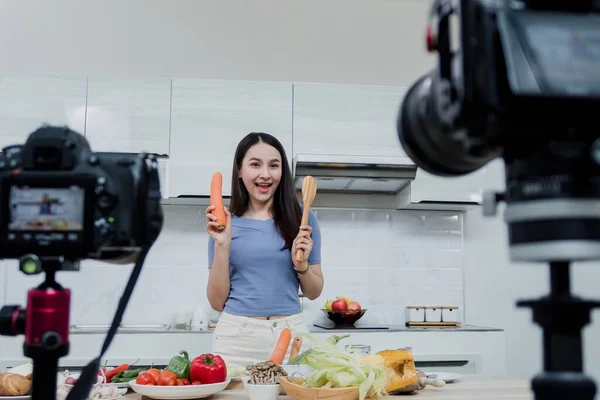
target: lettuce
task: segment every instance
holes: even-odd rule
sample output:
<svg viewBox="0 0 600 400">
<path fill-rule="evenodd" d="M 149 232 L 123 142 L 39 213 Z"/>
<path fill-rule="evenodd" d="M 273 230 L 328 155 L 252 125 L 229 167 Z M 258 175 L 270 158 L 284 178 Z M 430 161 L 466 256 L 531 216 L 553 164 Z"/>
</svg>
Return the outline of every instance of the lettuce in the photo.
<svg viewBox="0 0 600 400">
<path fill-rule="evenodd" d="M 348 348 L 341 348 L 336 345 L 341 340 L 351 335 L 333 336 L 325 340 L 316 338 L 306 332 L 300 335 L 307 337 L 313 344 L 310 348 L 293 359 L 289 364 L 296 365 L 308 365 L 316 370 L 307 378 L 307 386 L 319 388 L 336 388 L 359 387 L 360 400 L 385 394 L 385 389 L 387 382 L 386 372 L 383 366 L 376 363 L 364 363 L 362 353 Z"/>
</svg>

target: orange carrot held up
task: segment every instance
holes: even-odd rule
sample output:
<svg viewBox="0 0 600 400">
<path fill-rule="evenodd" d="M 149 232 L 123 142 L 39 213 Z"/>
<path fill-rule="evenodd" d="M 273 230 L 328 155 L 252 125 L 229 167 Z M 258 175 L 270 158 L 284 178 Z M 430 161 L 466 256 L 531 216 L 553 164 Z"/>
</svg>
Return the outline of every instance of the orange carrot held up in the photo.
<svg viewBox="0 0 600 400">
<path fill-rule="evenodd" d="M 277 343 L 268 361 L 274 361 L 278 366 L 282 364 L 288 349 L 290 342 L 292 338 L 291 330 L 289 328 L 285 328 L 281 332 Z"/>
<path fill-rule="evenodd" d="M 218 223 L 218 230 L 224 230 L 225 228 L 227 219 L 225 214 L 222 193 L 222 174 L 219 172 L 215 172 L 212 177 L 210 189 L 210 205 L 216 207 L 210 212 L 218 218 L 214 222 Z"/>
</svg>

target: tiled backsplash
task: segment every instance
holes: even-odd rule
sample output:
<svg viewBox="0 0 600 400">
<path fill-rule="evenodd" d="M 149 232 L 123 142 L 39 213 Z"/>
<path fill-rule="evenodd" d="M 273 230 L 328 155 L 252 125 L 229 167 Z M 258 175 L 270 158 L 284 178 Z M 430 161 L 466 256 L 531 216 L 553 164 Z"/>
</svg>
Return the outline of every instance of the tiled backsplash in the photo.
<svg viewBox="0 0 600 400">
<path fill-rule="evenodd" d="M 353 298 L 368 310 L 361 322 L 373 324 L 404 324 L 404 305 L 456 305 L 463 308 L 463 225 L 461 213 L 442 211 L 356 211 L 326 209 L 317 211 L 323 238 L 322 258 L 325 283 L 323 294 L 315 301 L 303 300 L 304 312 L 309 323 L 326 320 L 320 310 L 327 299 L 340 295 Z M 207 237 L 200 213 L 204 207 L 165 206 L 165 227 L 148 257 L 129 305 L 124 322 L 132 324 L 171 323 L 176 312 L 182 309 L 206 306 L 207 258 Z M 131 270 L 131 266 L 115 265 L 90 261 L 83 261 L 79 272 L 62 272 L 58 274 L 59 282 L 72 290 L 72 324 L 108 324 L 111 320 Z M 28 277 L 20 272 L 16 261 L 2 261 L 0 273 L 0 288 L 5 289 L 5 302 L 9 304 L 25 304 L 27 289 L 38 284 L 43 276 Z"/>
</svg>

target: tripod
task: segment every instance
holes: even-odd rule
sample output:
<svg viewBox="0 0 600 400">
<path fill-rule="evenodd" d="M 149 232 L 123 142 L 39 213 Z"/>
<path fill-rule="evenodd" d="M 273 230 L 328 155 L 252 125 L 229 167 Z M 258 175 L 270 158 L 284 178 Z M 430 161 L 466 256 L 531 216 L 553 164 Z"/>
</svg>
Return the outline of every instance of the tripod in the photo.
<svg viewBox="0 0 600 400">
<path fill-rule="evenodd" d="M 539 299 L 518 301 L 516 306 L 533 308 L 533 321 L 543 328 L 543 349 L 544 371 L 533 378 L 531 384 L 536 400 L 595 400 L 596 386 L 593 380 L 583 373 L 582 342 L 581 331 L 590 321 L 591 310 L 600 306 L 600 301 L 586 301 L 570 294 L 570 267 L 569 262 L 550 262 L 550 294 Z"/>
<path fill-rule="evenodd" d="M 69 353 L 69 325 L 71 292 L 56 282 L 55 277 L 56 272 L 60 270 L 69 269 L 70 263 L 61 258 L 40 259 L 32 254 L 21 259 L 19 268 L 26 274 L 45 272 L 45 281 L 37 287 L 28 291 L 26 310 L 17 305 L 4 306 L 0 311 L 0 335 L 10 336 L 25 335 L 24 348 L 24 355 L 32 359 L 33 363 L 32 386 L 31 390 L 32 400 L 55 399 L 57 387 L 58 360 Z"/>
</svg>

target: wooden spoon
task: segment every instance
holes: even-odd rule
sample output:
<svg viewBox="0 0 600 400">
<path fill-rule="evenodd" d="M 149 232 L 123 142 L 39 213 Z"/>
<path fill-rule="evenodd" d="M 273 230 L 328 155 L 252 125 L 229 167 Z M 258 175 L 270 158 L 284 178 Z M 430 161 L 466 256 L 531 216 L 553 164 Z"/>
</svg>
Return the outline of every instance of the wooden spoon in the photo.
<svg viewBox="0 0 600 400">
<path fill-rule="evenodd" d="M 308 225 L 309 215 L 310 208 L 314 199 L 316 195 L 317 188 L 316 181 L 312 176 L 307 176 L 303 178 L 302 187 L 303 213 L 302 218 L 301 225 Z M 296 261 L 300 263 L 304 261 L 304 257 L 305 255 L 303 249 L 298 249 L 296 255 Z"/>
</svg>

